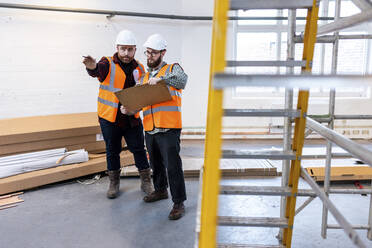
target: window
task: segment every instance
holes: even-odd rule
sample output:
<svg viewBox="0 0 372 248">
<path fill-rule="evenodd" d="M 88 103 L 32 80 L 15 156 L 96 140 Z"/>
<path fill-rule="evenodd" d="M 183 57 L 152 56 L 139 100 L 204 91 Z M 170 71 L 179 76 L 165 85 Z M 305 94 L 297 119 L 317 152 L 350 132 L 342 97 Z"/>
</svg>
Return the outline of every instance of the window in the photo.
<svg viewBox="0 0 372 248">
<path fill-rule="evenodd" d="M 236 52 L 234 60 L 247 60 L 251 61 L 260 60 L 286 60 L 287 54 L 287 20 L 263 20 L 240 20 L 236 22 L 235 37 Z M 370 41 L 365 39 L 355 40 L 346 40 L 340 39 L 339 44 L 337 70 L 337 74 L 364 74 L 372 71 L 369 61 L 370 47 Z M 333 45 L 328 43 L 317 43 L 314 51 L 313 68 L 313 74 L 331 74 L 332 56 Z M 284 97 L 284 88 L 237 87 L 234 93 L 234 97 L 246 97 L 250 98 L 269 97 Z M 238 67 L 234 69 L 236 73 L 243 74 L 286 74 L 287 67 Z M 284 17 L 288 16 L 288 10 L 250 10 L 248 11 L 238 11 L 238 16 L 243 17 L 270 17 L 275 16 Z M 367 97 L 369 92 L 364 89 L 356 88 L 345 88 L 343 89 L 337 89 L 336 97 Z M 351 1 L 346 0 L 341 2 L 341 16 L 349 16 L 361 12 Z M 341 35 L 360 34 L 367 34 L 365 26 L 361 25 L 340 33 Z M 334 1 L 330 0 L 328 10 L 321 3 L 319 14 L 322 15 L 334 16 Z M 311 97 L 329 97 L 329 89 L 311 89 Z M 295 44 L 295 60 L 301 60 L 303 44 Z M 303 30 L 305 22 L 304 20 L 297 20 L 296 32 Z M 297 10 L 297 17 L 306 17 L 306 10 Z M 294 72 L 299 74 L 301 69 L 296 67 Z"/>
</svg>

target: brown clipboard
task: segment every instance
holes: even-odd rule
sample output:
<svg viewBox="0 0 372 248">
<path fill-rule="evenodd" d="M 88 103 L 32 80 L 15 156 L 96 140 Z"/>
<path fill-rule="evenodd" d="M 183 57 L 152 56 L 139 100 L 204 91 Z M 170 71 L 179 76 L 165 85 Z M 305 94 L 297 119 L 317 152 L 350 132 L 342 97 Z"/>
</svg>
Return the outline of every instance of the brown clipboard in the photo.
<svg viewBox="0 0 372 248">
<path fill-rule="evenodd" d="M 171 94 L 169 89 L 164 81 L 161 81 L 154 85 L 145 84 L 125 89 L 115 92 L 116 97 L 117 97 L 122 105 L 132 111 L 135 110 L 139 110 L 147 106 L 155 104 L 172 100 Z"/>
</svg>

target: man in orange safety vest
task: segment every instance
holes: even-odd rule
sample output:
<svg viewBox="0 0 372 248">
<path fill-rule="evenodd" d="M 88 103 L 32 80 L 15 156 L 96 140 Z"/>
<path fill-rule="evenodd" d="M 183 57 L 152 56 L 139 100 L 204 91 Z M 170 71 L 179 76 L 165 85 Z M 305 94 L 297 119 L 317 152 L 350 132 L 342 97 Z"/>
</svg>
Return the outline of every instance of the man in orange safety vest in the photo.
<svg viewBox="0 0 372 248">
<path fill-rule="evenodd" d="M 133 33 L 128 30 L 123 30 L 117 35 L 116 44 L 116 48 L 117 52 L 111 57 L 103 57 L 97 64 L 95 59 L 90 56 L 86 56 L 83 61 L 90 76 L 98 78 L 100 82 L 97 106 L 97 111 L 102 132 L 106 147 L 107 166 L 110 183 L 107 197 L 111 199 L 117 197 L 119 193 L 120 179 L 120 153 L 122 149 L 121 139 L 124 137 L 129 150 L 133 153 L 136 165 L 139 171 L 141 182 L 141 189 L 148 194 L 152 192 L 153 188 L 151 182 L 151 173 L 144 145 L 143 126 L 138 114 L 133 116 L 121 113 L 119 101 L 114 93 L 123 89 L 135 86 L 138 81 L 145 72 L 143 65 L 134 59 L 136 48 L 136 39 Z"/>
<path fill-rule="evenodd" d="M 145 54 L 147 58 L 148 71 L 140 80 L 140 84 L 155 84 L 163 80 L 167 85 L 172 96 L 172 100 L 149 106 L 142 109 L 145 134 L 146 146 L 149 153 L 151 166 L 153 170 L 153 180 L 155 191 L 144 197 L 144 202 L 152 202 L 168 198 L 167 186 L 169 185 L 173 203 L 173 207 L 168 217 L 171 220 L 176 220 L 182 217 L 186 211 L 183 203 L 186 199 L 186 195 L 185 184 L 180 154 L 180 137 L 182 126 L 181 113 L 182 91 L 185 87 L 187 80 L 187 76 L 179 64 L 168 64 L 162 60 L 166 53 L 167 43 L 163 37 L 157 33 L 148 37 L 144 45 L 146 49 Z M 128 109 L 121 107 L 122 113 L 129 113 Z"/>
</svg>

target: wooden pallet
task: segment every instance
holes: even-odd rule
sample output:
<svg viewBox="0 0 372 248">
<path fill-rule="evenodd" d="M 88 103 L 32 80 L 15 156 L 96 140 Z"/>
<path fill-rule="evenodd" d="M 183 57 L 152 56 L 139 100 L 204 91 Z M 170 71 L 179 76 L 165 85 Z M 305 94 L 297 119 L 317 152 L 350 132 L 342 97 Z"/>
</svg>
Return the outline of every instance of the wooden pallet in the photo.
<svg viewBox="0 0 372 248">
<path fill-rule="evenodd" d="M 330 180 L 333 181 L 345 181 L 364 180 L 368 180 L 372 179 L 372 168 L 367 166 L 346 166 L 338 167 L 332 166 L 331 169 L 331 175 Z M 323 167 L 307 167 L 306 169 L 309 174 L 313 177 L 315 181 L 324 181 L 325 168 Z"/>
</svg>

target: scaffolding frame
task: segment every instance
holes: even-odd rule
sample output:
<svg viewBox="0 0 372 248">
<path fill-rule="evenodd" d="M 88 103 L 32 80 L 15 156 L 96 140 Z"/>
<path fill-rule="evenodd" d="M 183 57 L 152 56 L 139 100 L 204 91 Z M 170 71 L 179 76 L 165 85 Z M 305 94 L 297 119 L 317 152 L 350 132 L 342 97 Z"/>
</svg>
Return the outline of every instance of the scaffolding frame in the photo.
<svg viewBox="0 0 372 248">
<path fill-rule="evenodd" d="M 327 201 L 330 193 L 341 193 L 333 191 L 330 187 L 331 164 L 332 156 L 332 143 L 336 144 L 348 151 L 353 155 L 372 166 L 372 159 L 364 157 L 371 152 L 359 145 L 345 138 L 333 131 L 335 119 L 372 119 L 372 115 L 335 115 L 335 100 L 336 92 L 334 88 L 330 90 L 328 115 L 316 118 L 318 122 L 324 122 L 328 124 L 328 129 L 319 124 L 307 116 L 307 126 L 310 131 L 306 133 L 306 137 L 314 131 L 327 139 L 326 151 L 325 172 L 324 187 L 322 192 L 322 196 L 326 197 L 323 201 L 322 217 L 321 236 L 327 238 L 327 229 L 340 229 L 342 221 L 344 224 L 344 229 L 347 234 L 353 236 L 353 229 L 367 229 L 367 239 L 372 240 L 372 194 L 371 190 L 344 190 L 342 194 L 353 194 L 357 193 L 370 195 L 369 217 L 367 225 L 356 225 L 352 226 L 343 220 L 339 221 L 340 226 L 332 225 L 328 225 L 328 212 L 330 209 L 329 204 L 324 203 Z M 341 0 L 335 0 L 335 15 L 333 23 L 323 25 L 318 28 L 318 35 L 325 34 L 334 31 L 334 35 L 325 35 L 317 37 L 317 42 L 322 43 L 333 43 L 331 74 L 337 74 L 338 47 L 340 39 L 369 39 L 371 35 L 355 35 L 347 36 L 338 34 L 340 30 L 372 19 L 372 3 L 362 0 L 352 0 L 361 9 L 361 13 L 340 20 Z M 288 20 L 288 47 L 287 60 L 293 60 L 295 43 L 299 43 L 303 41 L 303 35 L 295 36 L 295 22 L 296 18 L 295 13 L 289 13 Z M 283 150 L 290 150 L 288 144 L 291 139 L 291 133 L 292 123 L 291 118 L 285 118 L 283 138 Z M 293 91 L 290 89 L 286 89 L 285 100 L 285 108 L 292 108 L 293 98 Z M 289 163 L 283 160 L 282 179 L 282 186 L 286 186 L 288 174 Z M 320 188 L 311 181 L 306 171 L 302 169 L 302 174 L 305 179 L 314 190 L 319 192 Z M 315 199 L 314 195 L 309 197 L 296 211 L 296 215 Z M 285 202 L 285 197 L 281 198 L 281 217 L 283 214 Z M 293 69 L 289 68 L 286 73 L 293 73 Z M 280 238 L 282 234 L 282 229 L 279 233 Z M 326 4 L 328 5 L 329 1 L 325 0 Z M 357 242 L 351 238 L 357 246 Z M 332 212 L 335 218 L 337 219 L 334 212 Z M 355 148 L 361 149 L 357 152 Z M 328 6 L 325 8 L 328 13 Z M 325 16 L 325 10 L 322 15 Z M 360 151 L 364 152 L 362 155 Z"/>
<path fill-rule="evenodd" d="M 288 209 L 295 209 L 295 196 L 311 196 L 306 202 L 311 202 L 315 197 L 319 197 L 323 202 L 324 206 L 332 213 L 339 225 L 332 228 L 342 228 L 355 245 L 362 248 L 367 247 L 359 237 L 354 228 L 342 215 L 324 192 L 300 165 L 302 157 L 301 151 L 297 153 L 302 147 L 305 121 L 321 134 L 330 133 L 330 129 L 319 131 L 311 119 L 306 114 L 308 95 L 308 88 L 320 86 L 322 83 L 332 87 L 350 85 L 356 85 L 353 76 L 340 76 L 336 75 L 322 76 L 311 76 L 307 74 L 297 75 L 277 75 L 273 76 L 261 75 L 231 75 L 222 72 L 227 62 L 224 61 L 226 40 L 225 41 L 227 16 L 225 12 L 228 8 L 225 1 L 216 1 L 217 8 L 215 8 L 216 18 L 213 27 L 212 50 L 224 51 L 219 53 L 212 53 L 211 64 L 211 77 L 210 86 L 208 106 L 213 111 L 208 114 L 207 140 L 205 151 L 205 165 L 204 169 L 208 169 L 209 176 L 204 172 L 203 177 L 203 195 L 208 191 L 208 198 L 202 197 L 201 234 L 198 244 L 202 247 L 216 247 L 216 213 L 218 202 L 220 171 L 212 166 L 217 164 L 222 154 L 224 158 L 235 158 L 235 154 L 241 158 L 263 158 L 262 155 L 251 153 L 221 153 L 221 122 L 220 117 L 224 114 L 232 112 L 236 116 L 253 116 L 251 112 L 244 112 L 233 110 L 222 112 L 222 89 L 227 87 L 246 86 L 258 86 L 263 87 L 270 86 L 291 88 L 295 87 L 306 88 L 306 90 L 300 90 L 299 99 L 297 109 L 300 113 L 300 117 L 296 116 L 296 124 L 300 124 L 296 127 L 292 150 L 297 152 L 295 159 L 284 151 L 276 159 L 288 159 L 292 160 L 289 179 L 287 187 L 274 187 L 258 189 L 246 188 L 242 191 L 230 190 L 230 194 L 240 194 L 283 195 L 287 196 L 285 217 L 288 218 Z M 338 139 L 340 135 L 331 138 L 324 134 L 332 142 L 339 142 L 341 147 L 365 161 L 372 161 L 372 152 L 367 150 L 361 153 L 349 148 L 357 144 L 347 138 L 344 145 Z M 288 221 L 288 225 L 283 234 L 283 246 L 291 247 L 291 239 L 293 220 L 293 213 Z M 300 172 L 312 188 L 312 191 L 297 190 L 298 177 Z M 311 68 L 313 47 L 309 48 L 305 45 L 304 49 L 310 54 L 310 59 L 303 58 L 306 62 L 306 69 Z M 362 191 L 338 191 L 330 188 L 329 192 L 336 193 L 354 193 Z M 251 223 L 247 226 L 277 226 L 270 223 L 261 224 Z M 361 85 L 367 81 L 371 81 L 372 76 L 359 78 Z M 244 2 L 237 0 L 232 2 L 232 6 L 238 2 L 253 5 L 259 1 Z M 245 220 L 231 219 L 235 225 L 241 226 Z M 290 125 L 293 115 L 284 116 Z M 266 116 L 262 111 L 257 111 L 255 116 Z M 221 225 L 226 225 L 228 220 L 224 218 Z M 225 195 L 228 191 L 225 187 L 221 189 Z M 318 1 L 314 0 L 313 6 L 319 6 Z M 330 27 L 332 28 L 340 23 L 336 21 Z M 266 157 L 279 155 L 265 153 Z M 276 0 L 274 5 L 278 6 L 280 1 Z M 297 213 L 303 209 L 304 205 L 295 212 Z M 292 1 L 282 3 L 297 4 Z M 310 9 L 307 17 L 312 15 Z M 214 119 L 213 125 L 209 120 Z M 229 247 L 243 247 L 234 245 Z M 294 44 L 294 35 L 291 40 Z M 357 226 L 362 229 L 366 226 Z M 210 158 L 207 154 L 213 154 Z M 291 125 L 288 129 L 290 134 Z M 306 116 L 306 121 L 302 120 Z M 240 61 L 239 63 L 248 64 Z M 368 231 L 371 228 L 369 224 Z M 297 131 L 302 128 L 301 132 Z M 309 38 L 305 35 L 305 39 Z"/>
</svg>

